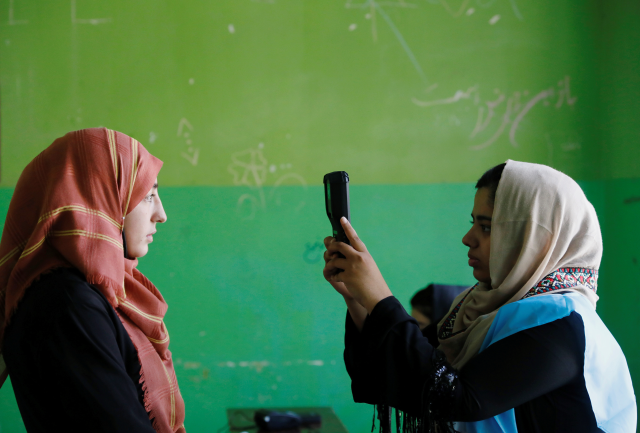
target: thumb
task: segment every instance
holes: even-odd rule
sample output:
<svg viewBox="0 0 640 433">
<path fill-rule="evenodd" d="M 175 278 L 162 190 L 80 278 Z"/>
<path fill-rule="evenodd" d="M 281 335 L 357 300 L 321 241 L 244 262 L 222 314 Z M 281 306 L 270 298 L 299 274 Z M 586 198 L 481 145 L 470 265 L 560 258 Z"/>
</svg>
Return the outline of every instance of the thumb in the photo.
<svg viewBox="0 0 640 433">
<path fill-rule="evenodd" d="M 361 241 L 356 232 L 346 217 L 342 217 L 340 221 L 342 226 L 345 231 L 345 233 L 351 244 L 354 249 L 359 252 L 364 252 L 367 250 L 365 244 Z"/>
</svg>

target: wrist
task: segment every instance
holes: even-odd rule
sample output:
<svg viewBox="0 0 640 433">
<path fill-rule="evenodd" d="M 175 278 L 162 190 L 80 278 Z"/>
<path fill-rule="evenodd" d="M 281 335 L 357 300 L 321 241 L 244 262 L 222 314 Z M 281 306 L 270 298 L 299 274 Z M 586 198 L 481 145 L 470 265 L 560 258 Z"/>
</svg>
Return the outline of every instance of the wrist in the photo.
<svg viewBox="0 0 640 433">
<path fill-rule="evenodd" d="M 352 295 L 348 294 L 342 294 L 344 299 L 347 303 L 355 301 L 355 299 Z"/>
<path fill-rule="evenodd" d="M 387 287 L 386 290 L 380 291 L 379 293 L 373 294 L 365 299 L 362 300 L 361 305 L 367 310 L 368 314 L 371 314 L 373 310 L 379 302 L 389 297 L 393 296 L 390 290 Z"/>
</svg>

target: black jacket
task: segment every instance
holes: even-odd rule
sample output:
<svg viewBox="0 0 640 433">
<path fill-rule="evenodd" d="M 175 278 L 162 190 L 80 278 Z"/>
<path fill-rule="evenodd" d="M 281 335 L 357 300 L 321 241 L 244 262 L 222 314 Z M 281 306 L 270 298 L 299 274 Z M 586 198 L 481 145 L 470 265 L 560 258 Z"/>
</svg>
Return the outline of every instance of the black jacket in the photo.
<svg viewBox="0 0 640 433">
<path fill-rule="evenodd" d="M 142 386 L 139 382 L 141 368 L 135 347 L 114 310 L 99 290 L 87 283 L 83 275 L 75 269 L 62 268 L 44 275 L 28 288 L 6 331 L 3 353 L 19 409 L 28 432 L 51 432 L 53 424 L 71 432 L 131 432 L 154 433 L 153 428 L 144 407 Z"/>
<path fill-rule="evenodd" d="M 381 301 L 367 318 L 360 333 L 347 312 L 344 359 L 352 382 L 352 392 L 355 401 L 394 407 L 414 417 L 422 417 L 429 408 L 435 416 L 452 421 L 477 421 L 492 417 L 513 408 L 519 433 L 599 432 L 584 379 L 585 332 L 582 317 L 575 312 L 566 317 L 547 324 L 524 330 L 496 342 L 472 359 L 459 372 L 452 368 L 421 332 L 417 323 L 393 296 Z"/>
</svg>

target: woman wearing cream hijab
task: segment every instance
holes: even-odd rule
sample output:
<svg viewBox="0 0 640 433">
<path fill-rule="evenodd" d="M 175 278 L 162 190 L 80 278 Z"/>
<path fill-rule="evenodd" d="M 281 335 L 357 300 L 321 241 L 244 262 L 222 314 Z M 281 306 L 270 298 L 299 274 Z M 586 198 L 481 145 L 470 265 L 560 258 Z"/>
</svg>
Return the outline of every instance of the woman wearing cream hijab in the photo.
<svg viewBox="0 0 640 433">
<path fill-rule="evenodd" d="M 636 405 L 627 364 L 621 349 L 595 311 L 598 268 L 602 253 L 602 239 L 596 213 L 578 185 L 570 177 L 543 165 L 509 161 L 490 170 L 479 180 L 472 213 L 472 227 L 463 238 L 477 283 L 455 299 L 448 314 L 438 325 L 439 348 L 430 345 L 414 321 L 392 295 L 369 252 L 345 218 L 343 224 L 352 246 L 327 238 L 324 276 L 346 300 L 349 311 L 347 318 L 345 362 L 352 381 L 353 400 L 377 405 L 382 432 L 391 428 L 391 407 L 396 408 L 396 423 L 402 431 L 417 432 L 521 432 L 636 432 Z"/>
</svg>

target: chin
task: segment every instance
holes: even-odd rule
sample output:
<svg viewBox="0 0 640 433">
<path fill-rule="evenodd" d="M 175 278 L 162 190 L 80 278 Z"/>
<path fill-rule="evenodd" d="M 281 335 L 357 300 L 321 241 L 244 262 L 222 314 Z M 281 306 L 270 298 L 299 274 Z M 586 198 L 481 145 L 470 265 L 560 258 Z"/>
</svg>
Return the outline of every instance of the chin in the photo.
<svg viewBox="0 0 640 433">
<path fill-rule="evenodd" d="M 139 258 L 145 256 L 148 252 L 148 248 L 139 248 L 141 249 L 137 249 L 128 252 L 129 256 L 135 258 Z"/>
<path fill-rule="evenodd" d="M 491 284 L 491 280 L 490 277 L 487 272 L 486 272 L 482 270 L 474 269 L 473 274 L 474 278 L 478 281 L 489 285 Z"/>
</svg>

